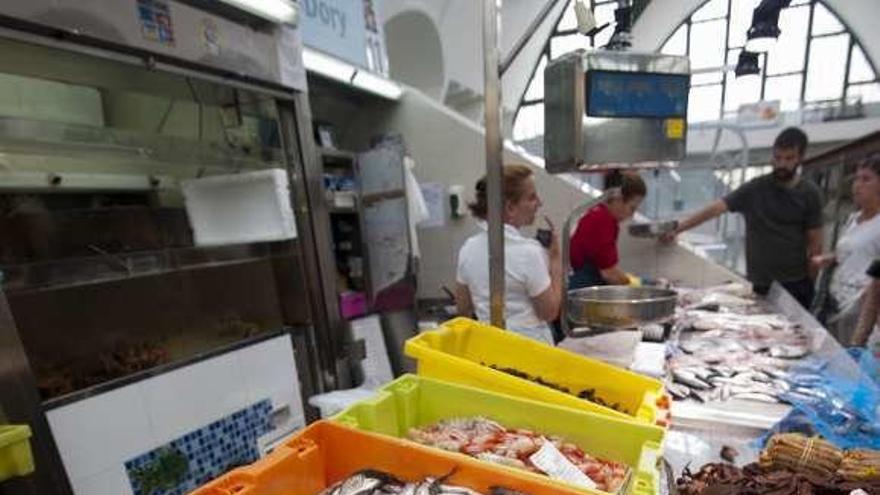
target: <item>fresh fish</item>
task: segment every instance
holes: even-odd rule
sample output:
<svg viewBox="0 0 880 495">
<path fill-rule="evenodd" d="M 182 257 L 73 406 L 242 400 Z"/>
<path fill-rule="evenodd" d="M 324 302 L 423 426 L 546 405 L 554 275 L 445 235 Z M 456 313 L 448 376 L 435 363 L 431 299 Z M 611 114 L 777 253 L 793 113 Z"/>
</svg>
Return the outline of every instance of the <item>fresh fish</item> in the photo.
<svg viewBox="0 0 880 495">
<path fill-rule="evenodd" d="M 772 380 L 770 376 L 760 371 L 753 371 L 748 373 L 744 374 L 747 379 L 755 382 L 764 383 L 770 383 Z"/>
<path fill-rule="evenodd" d="M 701 403 L 708 403 L 711 399 L 710 395 L 708 392 L 691 389 L 691 397 Z"/>
<path fill-rule="evenodd" d="M 717 387 L 725 385 L 736 385 L 744 383 L 741 380 L 737 380 L 735 377 L 731 378 L 721 376 L 717 376 L 709 379 L 709 383 Z"/>
<path fill-rule="evenodd" d="M 710 368 L 715 372 L 722 377 L 728 378 L 732 377 L 737 373 L 732 368 L 725 366 L 715 366 Z"/>
<path fill-rule="evenodd" d="M 686 353 L 691 354 L 696 354 L 706 350 L 710 347 L 706 345 L 698 339 L 691 339 L 679 343 L 678 345 L 680 349 Z"/>
<path fill-rule="evenodd" d="M 768 349 L 768 345 L 769 344 L 750 340 L 743 343 L 745 348 L 751 352 L 755 352 L 755 353 L 764 351 Z"/>
<path fill-rule="evenodd" d="M 798 345 L 790 345 L 782 344 L 769 347 L 769 353 L 771 357 L 786 359 L 799 359 L 809 355 L 809 350 L 806 346 Z"/>
<path fill-rule="evenodd" d="M 394 481 L 394 479 L 388 475 L 377 471 L 366 470 L 357 473 L 321 493 L 329 495 L 363 495 L 370 494 L 381 486 Z"/>
<path fill-rule="evenodd" d="M 806 397 L 811 397 L 817 399 L 823 399 L 823 400 L 828 398 L 827 394 L 822 390 L 818 388 L 799 386 L 790 389 L 790 393 L 797 394 Z"/>
<path fill-rule="evenodd" d="M 786 381 L 794 387 L 801 387 L 812 388 L 823 384 L 825 380 L 821 375 L 795 373 L 788 377 Z"/>
<path fill-rule="evenodd" d="M 528 495 L 523 493 L 503 487 L 499 487 L 491 487 L 490 495 Z"/>
<path fill-rule="evenodd" d="M 762 367 L 758 367 L 757 369 L 762 372 L 775 379 L 787 379 L 790 375 L 789 373 L 783 370 L 769 366 L 764 366 Z"/>
<path fill-rule="evenodd" d="M 414 495 L 436 495 L 439 493 L 440 485 L 437 480 L 431 478 L 427 478 L 419 483 L 415 485 Z"/>
<path fill-rule="evenodd" d="M 726 401 L 730 399 L 731 395 L 731 387 L 728 385 L 722 385 L 719 389 L 720 391 L 719 400 L 724 401 Z"/>
<path fill-rule="evenodd" d="M 690 388 L 685 385 L 678 383 L 670 383 L 665 387 L 670 393 L 674 399 L 682 400 L 690 396 L 691 392 Z"/>
<path fill-rule="evenodd" d="M 464 487 L 460 487 L 447 485 L 441 485 L 440 489 L 440 493 L 444 495 L 481 495 L 480 493 L 470 489 Z M 507 493 L 514 494 L 519 492 L 508 491 Z M 489 495 L 496 493 L 493 488 Z"/>
<path fill-rule="evenodd" d="M 747 386 L 731 385 L 730 388 L 731 394 L 735 396 L 736 395 L 752 393 L 758 393 L 768 395 L 776 395 L 778 392 L 773 388 L 767 385 L 755 383 Z"/>
<path fill-rule="evenodd" d="M 775 396 L 764 393 L 756 392 L 746 392 L 732 395 L 731 398 L 745 400 L 749 400 L 762 402 L 769 403 L 780 403 L 781 401 Z"/>
<path fill-rule="evenodd" d="M 687 386 L 692 389 L 703 390 L 709 390 L 713 388 L 711 384 L 707 383 L 691 372 L 684 370 L 673 370 L 672 374 L 674 381 Z"/>
<path fill-rule="evenodd" d="M 779 379 L 775 379 L 771 382 L 772 386 L 778 390 L 785 391 L 789 391 L 791 388 L 790 384 L 784 380 Z"/>
<path fill-rule="evenodd" d="M 696 377 L 705 382 L 707 382 L 714 374 L 708 367 L 688 366 L 678 368 L 678 371 L 683 373 L 690 374 Z"/>
<path fill-rule="evenodd" d="M 439 478 L 429 477 L 417 482 L 406 483 L 386 473 L 372 470 L 367 470 L 356 473 L 320 493 L 322 495 L 482 495 L 479 493 L 464 487 L 443 484 L 455 471 L 455 470 Z M 504 494 L 515 495 L 515 492 L 493 492 L 492 493 Z"/>
</svg>

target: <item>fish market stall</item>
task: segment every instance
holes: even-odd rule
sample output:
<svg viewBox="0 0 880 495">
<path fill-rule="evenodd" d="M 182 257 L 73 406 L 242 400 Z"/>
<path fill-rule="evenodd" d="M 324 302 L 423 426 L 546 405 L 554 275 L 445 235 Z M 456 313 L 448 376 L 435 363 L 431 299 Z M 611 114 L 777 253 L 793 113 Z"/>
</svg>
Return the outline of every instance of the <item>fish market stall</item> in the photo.
<svg viewBox="0 0 880 495">
<path fill-rule="evenodd" d="M 754 299 L 745 285 L 734 284 L 706 290 L 685 291 L 682 295 L 674 333 L 670 342 L 667 364 L 670 379 L 666 389 L 674 397 L 673 417 L 685 419 L 706 420 L 766 428 L 770 427 L 789 412 L 792 397 L 810 392 L 810 379 L 801 371 L 793 372 L 805 358 L 839 348 L 824 328 L 783 289 L 776 285 L 763 300 Z"/>
</svg>

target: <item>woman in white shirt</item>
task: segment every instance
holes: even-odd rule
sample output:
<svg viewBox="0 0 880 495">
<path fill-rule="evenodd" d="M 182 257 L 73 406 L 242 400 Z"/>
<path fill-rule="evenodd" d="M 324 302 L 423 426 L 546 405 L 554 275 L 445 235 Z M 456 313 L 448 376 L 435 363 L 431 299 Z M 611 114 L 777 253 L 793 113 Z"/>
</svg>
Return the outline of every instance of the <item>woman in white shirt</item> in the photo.
<svg viewBox="0 0 880 495">
<path fill-rule="evenodd" d="M 814 261 L 817 265 L 824 266 L 836 265 L 829 288 L 831 313 L 825 321 L 829 329 L 843 344 L 849 342 L 858 318 L 862 297 L 866 287 L 870 281 L 866 271 L 873 261 L 880 256 L 880 155 L 873 155 L 858 166 L 852 186 L 853 200 L 858 210 L 850 216 L 838 240 L 835 252 L 817 257 Z"/>
<path fill-rule="evenodd" d="M 505 325 L 507 329 L 552 345 L 553 334 L 549 323 L 557 318 L 561 302 L 562 278 L 561 252 L 558 237 L 551 224 L 551 242 L 546 251 L 538 241 L 521 235 L 519 229 L 534 223 L 537 211 L 542 203 L 536 191 L 532 171 L 528 166 L 515 164 L 504 166 L 503 179 L 505 246 Z M 473 215 L 478 218 L 480 231 L 468 239 L 459 250 L 456 280 L 456 302 L 459 314 L 466 316 L 476 315 L 480 321 L 490 321 L 490 303 L 486 184 L 484 177 L 476 184 L 476 201 L 469 206 Z"/>
</svg>

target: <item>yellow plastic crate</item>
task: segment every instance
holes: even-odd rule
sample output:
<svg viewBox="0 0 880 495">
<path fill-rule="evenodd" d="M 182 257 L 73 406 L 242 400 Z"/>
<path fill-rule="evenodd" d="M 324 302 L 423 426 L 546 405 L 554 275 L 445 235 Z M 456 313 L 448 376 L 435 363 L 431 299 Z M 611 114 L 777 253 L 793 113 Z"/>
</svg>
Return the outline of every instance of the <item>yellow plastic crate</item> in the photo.
<svg viewBox="0 0 880 495">
<path fill-rule="evenodd" d="M 445 323 L 435 330 L 425 332 L 408 340 L 405 346 L 405 353 L 417 361 L 417 374 L 425 376 L 591 412 L 653 424 L 667 418 L 658 404 L 667 402 L 662 382 L 626 370 L 524 337 L 520 335 L 465 318 L 458 318 Z M 624 413 L 552 388 L 490 368 L 492 365 L 502 368 L 511 368 L 566 388 L 574 393 L 593 388 L 596 395 L 608 404 L 618 404 Z"/>
<path fill-rule="evenodd" d="M 517 397 L 413 375 L 406 375 L 381 388 L 373 398 L 362 400 L 331 419 L 351 427 L 390 436 L 405 438 L 410 428 L 430 425 L 445 419 L 480 416 L 494 420 L 507 427 L 528 429 L 549 436 L 559 436 L 577 445 L 593 456 L 625 464 L 631 468 L 632 475 L 626 491 L 627 495 L 653 495 L 657 493 L 660 479 L 657 467 L 665 432 L 662 428 Z M 526 473 L 548 483 L 558 483 L 538 474 Z M 525 472 L 514 468 L 499 465 L 498 468 L 521 473 Z M 583 489 L 588 493 L 605 493 Z"/>
<path fill-rule="evenodd" d="M 13 477 L 24 476 L 33 472 L 34 464 L 29 439 L 31 435 L 31 429 L 26 425 L 0 425 L 0 482 Z"/>
</svg>

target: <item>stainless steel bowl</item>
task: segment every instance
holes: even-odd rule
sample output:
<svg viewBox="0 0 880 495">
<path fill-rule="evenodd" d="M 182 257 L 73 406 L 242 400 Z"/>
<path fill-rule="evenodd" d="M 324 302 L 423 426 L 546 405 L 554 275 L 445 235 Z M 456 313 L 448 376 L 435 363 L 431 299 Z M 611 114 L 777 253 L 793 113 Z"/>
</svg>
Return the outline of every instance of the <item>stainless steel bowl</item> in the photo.
<svg viewBox="0 0 880 495">
<path fill-rule="evenodd" d="M 568 319 L 574 326 L 597 328 L 628 328 L 664 320 L 674 315 L 676 305 L 677 295 L 673 290 L 648 287 L 602 286 L 572 290 L 568 292 Z"/>
<path fill-rule="evenodd" d="M 628 229 L 631 236 L 638 237 L 658 237 L 674 231 L 678 226 L 678 222 L 674 220 L 670 221 L 666 221 L 641 223 L 631 223 Z"/>
</svg>

